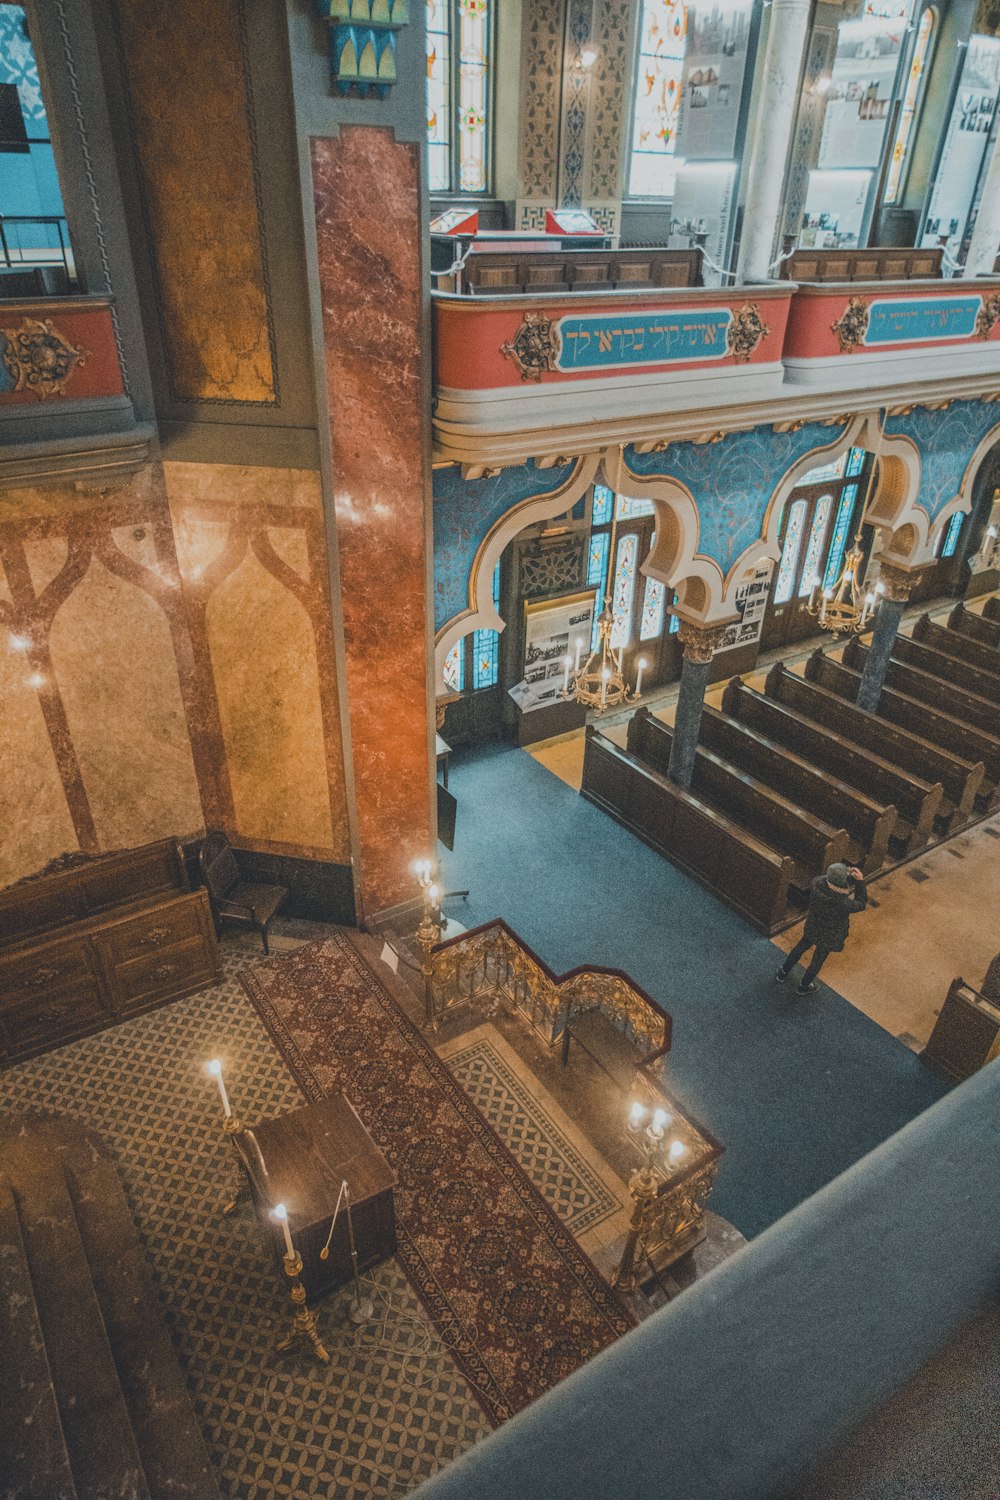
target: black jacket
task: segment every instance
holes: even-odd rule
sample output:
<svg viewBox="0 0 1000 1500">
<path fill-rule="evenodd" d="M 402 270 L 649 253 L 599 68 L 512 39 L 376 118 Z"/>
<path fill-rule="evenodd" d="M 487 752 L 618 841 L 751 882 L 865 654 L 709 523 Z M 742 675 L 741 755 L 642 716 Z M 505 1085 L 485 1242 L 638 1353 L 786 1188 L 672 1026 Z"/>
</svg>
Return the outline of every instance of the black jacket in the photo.
<svg viewBox="0 0 1000 1500">
<path fill-rule="evenodd" d="M 841 951 L 848 935 L 850 915 L 866 908 L 868 899 L 864 881 L 857 881 L 851 894 L 836 892 L 829 887 L 824 876 L 818 876 L 811 883 L 808 914 L 803 933 L 805 940 L 829 951 Z"/>
</svg>

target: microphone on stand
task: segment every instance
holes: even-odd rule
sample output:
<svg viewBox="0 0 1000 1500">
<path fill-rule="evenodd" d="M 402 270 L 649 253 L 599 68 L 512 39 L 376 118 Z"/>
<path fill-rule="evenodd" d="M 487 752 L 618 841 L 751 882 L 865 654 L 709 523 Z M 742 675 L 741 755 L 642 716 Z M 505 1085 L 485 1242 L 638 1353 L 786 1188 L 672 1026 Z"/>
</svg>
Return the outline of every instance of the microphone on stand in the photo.
<svg viewBox="0 0 1000 1500">
<path fill-rule="evenodd" d="M 346 1207 L 349 1246 L 353 1277 L 353 1299 L 349 1314 L 352 1321 L 358 1324 L 366 1323 L 374 1314 L 374 1305 L 372 1300 L 361 1296 L 357 1253 L 353 1221 L 353 1215 L 348 1182 L 345 1178 L 342 1182 L 326 1242 L 320 1252 L 320 1260 L 328 1259 L 333 1235 L 342 1201 Z"/>
</svg>

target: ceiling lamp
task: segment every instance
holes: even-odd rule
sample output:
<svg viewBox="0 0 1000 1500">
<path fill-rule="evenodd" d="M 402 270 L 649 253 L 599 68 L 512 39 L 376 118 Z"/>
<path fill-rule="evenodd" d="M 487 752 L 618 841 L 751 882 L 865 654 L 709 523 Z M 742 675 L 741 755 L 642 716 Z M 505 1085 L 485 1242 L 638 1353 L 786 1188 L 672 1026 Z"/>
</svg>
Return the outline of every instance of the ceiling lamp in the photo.
<svg viewBox="0 0 1000 1500">
<path fill-rule="evenodd" d="M 598 643 L 583 666 L 571 672 L 571 659 L 565 658 L 566 676 L 563 696 L 601 714 L 608 709 L 622 705 L 631 695 L 623 677 L 621 648 L 615 649 L 611 640 L 615 622 L 611 606 L 615 562 L 619 497 L 615 496 L 615 506 L 608 555 L 608 570 L 605 582 L 604 609 L 598 621 Z"/>
</svg>

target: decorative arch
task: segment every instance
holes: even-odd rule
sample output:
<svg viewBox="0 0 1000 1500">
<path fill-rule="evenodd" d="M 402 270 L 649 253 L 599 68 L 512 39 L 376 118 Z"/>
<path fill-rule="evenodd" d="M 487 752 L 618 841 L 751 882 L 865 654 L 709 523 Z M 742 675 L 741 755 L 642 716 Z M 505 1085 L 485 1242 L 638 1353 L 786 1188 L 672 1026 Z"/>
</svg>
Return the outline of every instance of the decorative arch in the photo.
<svg viewBox="0 0 1000 1500">
<path fill-rule="evenodd" d="M 538 521 L 551 519 L 566 512 L 587 492 L 598 472 L 601 456 L 598 452 L 579 457 L 569 476 L 554 489 L 521 501 L 503 514 L 488 531 L 477 549 L 469 574 L 469 607 L 451 618 L 437 633 L 435 643 L 435 692 L 440 695 L 448 690 L 444 680 L 444 664 L 453 646 L 472 631 L 482 629 L 502 632 L 506 626 L 493 604 L 492 579 L 495 567 L 507 545 L 528 526 Z"/>
</svg>

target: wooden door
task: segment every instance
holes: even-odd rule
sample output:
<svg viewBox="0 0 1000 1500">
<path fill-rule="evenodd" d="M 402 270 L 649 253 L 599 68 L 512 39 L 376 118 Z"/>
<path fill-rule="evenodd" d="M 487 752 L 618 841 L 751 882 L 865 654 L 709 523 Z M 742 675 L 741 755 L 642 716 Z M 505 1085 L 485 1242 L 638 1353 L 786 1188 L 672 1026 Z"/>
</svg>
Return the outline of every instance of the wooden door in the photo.
<svg viewBox="0 0 1000 1500">
<path fill-rule="evenodd" d="M 862 502 L 860 482 L 853 480 L 849 483 L 822 483 L 798 488 L 787 501 L 779 535 L 782 557 L 774 572 L 761 640 L 761 651 L 784 646 L 816 633 L 816 619 L 807 610 L 814 587 L 817 592 L 834 586 L 842 571 L 844 558 L 854 539 Z"/>
</svg>

